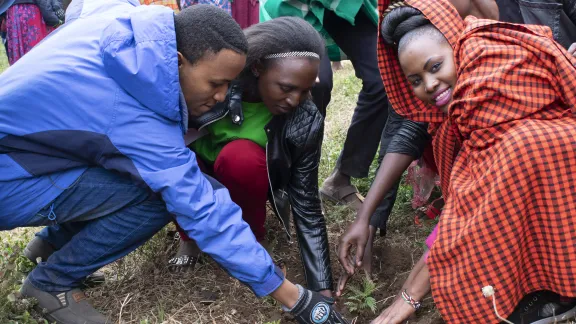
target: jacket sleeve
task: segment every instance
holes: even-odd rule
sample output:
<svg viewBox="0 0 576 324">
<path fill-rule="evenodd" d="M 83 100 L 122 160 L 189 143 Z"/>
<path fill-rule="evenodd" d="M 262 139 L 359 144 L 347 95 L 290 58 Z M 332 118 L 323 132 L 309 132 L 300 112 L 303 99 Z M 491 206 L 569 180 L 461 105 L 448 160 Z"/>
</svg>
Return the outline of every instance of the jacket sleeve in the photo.
<svg viewBox="0 0 576 324">
<path fill-rule="evenodd" d="M 387 139 L 388 141 L 385 153 L 397 153 L 411 156 L 415 159 L 420 158 L 431 139 L 430 135 L 428 133 L 426 123 L 420 123 L 404 119 L 393 110 L 392 107 L 389 107 L 389 115 L 387 124 L 385 130 L 384 129 L 385 139 L 381 142 L 384 144 Z"/>
<path fill-rule="evenodd" d="M 430 142 L 431 138 L 427 130 L 427 123 L 420 123 L 408 120 L 404 120 L 400 128 L 394 136 L 391 141 L 386 152 L 387 153 L 398 153 L 412 156 L 415 160 L 421 157 L 426 147 Z"/>
<path fill-rule="evenodd" d="M 314 130 L 306 132 L 309 136 L 306 140 L 303 148 L 297 156 L 293 156 L 293 164 L 291 168 L 291 177 L 288 189 L 300 250 L 301 257 L 304 267 L 308 289 L 315 291 L 333 289 L 333 281 L 330 263 L 330 253 L 325 218 L 322 212 L 318 191 L 318 170 L 320 158 L 324 124 L 321 114 L 317 112 L 314 120 L 307 126 Z"/>
<path fill-rule="evenodd" d="M 56 13 L 52 7 L 52 0 L 35 0 L 36 5 L 38 6 L 41 12 L 42 16 L 43 19 L 46 24 L 50 26 L 56 26 L 61 22 L 58 18 L 56 14 Z"/>
<path fill-rule="evenodd" d="M 141 180 L 155 192 L 161 194 L 168 210 L 187 234 L 196 241 L 201 250 L 208 254 L 231 275 L 250 287 L 258 297 L 268 295 L 279 287 L 283 281 L 283 276 L 266 251 L 256 240 L 249 227 L 242 219 L 241 209 L 231 201 L 228 190 L 215 180 L 203 174 L 198 167 L 194 153 L 185 147 L 181 126 L 176 122 L 168 120 L 146 109 L 125 107 L 115 115 L 115 124 L 120 125 L 129 125 L 129 127 L 114 127 L 110 135 L 113 144 L 123 156 L 129 157 L 134 166 L 120 166 L 119 159 L 108 159 L 108 167 L 131 173 L 137 180 Z M 132 109 L 136 109 L 136 113 L 128 114 Z"/>
<path fill-rule="evenodd" d="M 51 0 L 52 6 L 53 11 L 61 23 L 63 23 L 65 20 L 65 12 L 63 7 L 62 0 Z"/>
<path fill-rule="evenodd" d="M 576 0 L 563 0 L 563 7 L 565 12 L 572 22 L 576 25 Z"/>
</svg>

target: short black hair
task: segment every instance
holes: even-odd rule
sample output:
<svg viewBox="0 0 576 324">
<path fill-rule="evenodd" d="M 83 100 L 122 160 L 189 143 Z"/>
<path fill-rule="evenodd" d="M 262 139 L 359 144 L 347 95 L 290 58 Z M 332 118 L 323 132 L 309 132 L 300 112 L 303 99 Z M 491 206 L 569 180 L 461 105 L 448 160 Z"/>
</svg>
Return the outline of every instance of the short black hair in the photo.
<svg viewBox="0 0 576 324">
<path fill-rule="evenodd" d="M 405 45 L 417 38 L 424 35 L 438 38 L 438 40 L 447 41 L 441 32 L 424 16 L 422 12 L 414 8 L 407 6 L 394 9 L 384 17 L 381 27 L 381 35 L 384 41 L 389 45 L 396 46 L 398 51 L 401 52 Z"/>
<path fill-rule="evenodd" d="M 189 61 L 194 64 L 207 53 L 215 54 L 224 49 L 228 49 L 240 54 L 247 54 L 248 50 L 248 44 L 241 28 L 228 13 L 221 9 L 211 5 L 195 5 L 184 9 L 175 15 L 175 28 L 177 44 L 177 50 Z"/>
<path fill-rule="evenodd" d="M 298 51 L 315 53 L 322 57 L 325 53 L 325 45 L 322 36 L 315 30 L 313 26 L 301 18 L 291 17 L 281 17 L 257 24 L 245 29 L 244 33 L 247 39 L 249 48 L 246 67 L 242 73 L 240 78 L 251 77 L 251 68 L 254 63 L 262 61 L 264 57 L 271 54 L 275 54 Z"/>
</svg>

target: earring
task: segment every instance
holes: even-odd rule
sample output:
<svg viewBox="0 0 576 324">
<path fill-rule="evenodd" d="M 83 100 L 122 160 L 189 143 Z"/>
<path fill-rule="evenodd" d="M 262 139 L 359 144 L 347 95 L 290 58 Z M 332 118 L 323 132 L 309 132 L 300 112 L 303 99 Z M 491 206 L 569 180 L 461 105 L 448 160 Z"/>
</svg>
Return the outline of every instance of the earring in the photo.
<svg viewBox="0 0 576 324">
<path fill-rule="evenodd" d="M 256 71 L 252 71 L 254 76 L 257 77 L 259 77 L 259 73 Z"/>
</svg>

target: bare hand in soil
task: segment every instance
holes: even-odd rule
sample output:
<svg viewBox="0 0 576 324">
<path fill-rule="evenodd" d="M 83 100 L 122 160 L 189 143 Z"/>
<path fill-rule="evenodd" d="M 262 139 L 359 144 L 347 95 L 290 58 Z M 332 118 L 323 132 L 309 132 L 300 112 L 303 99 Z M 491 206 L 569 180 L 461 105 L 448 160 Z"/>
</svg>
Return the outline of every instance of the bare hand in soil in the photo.
<svg viewBox="0 0 576 324">
<path fill-rule="evenodd" d="M 345 272 L 343 272 L 339 278 L 337 285 L 336 292 L 336 296 L 340 298 L 343 294 L 343 292 L 347 283 L 352 276 Z M 366 277 L 366 279 L 371 280 L 372 280 L 372 277 L 370 272 L 363 271 Z"/>
<path fill-rule="evenodd" d="M 368 223 L 360 221 L 354 221 L 340 239 L 338 255 L 340 263 L 348 273 L 349 275 L 353 275 L 356 267 L 361 267 L 365 248 L 369 238 L 369 227 Z M 351 250 L 354 246 L 356 249 L 356 256 L 352 256 Z"/>
<path fill-rule="evenodd" d="M 415 309 L 411 305 L 407 303 L 401 298 L 396 298 L 393 304 L 384 310 L 376 319 L 371 322 L 371 324 L 397 324 L 402 323 L 415 313 Z"/>
</svg>

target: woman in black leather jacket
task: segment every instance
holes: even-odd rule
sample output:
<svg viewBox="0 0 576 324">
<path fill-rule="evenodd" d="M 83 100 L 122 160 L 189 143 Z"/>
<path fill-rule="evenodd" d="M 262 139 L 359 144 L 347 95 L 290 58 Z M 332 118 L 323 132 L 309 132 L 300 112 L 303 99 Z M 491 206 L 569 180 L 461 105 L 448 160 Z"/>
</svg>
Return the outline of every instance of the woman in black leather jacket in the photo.
<svg viewBox="0 0 576 324">
<path fill-rule="evenodd" d="M 191 125 L 199 131 L 187 136 L 197 138 L 190 146 L 196 153 L 198 159 L 204 162 L 206 171 L 228 188 L 232 198 L 243 210 L 244 218 L 259 241 L 265 243 L 264 219 L 267 199 L 290 238 L 290 213 L 292 212 L 307 284 L 309 289 L 329 296 L 333 287 L 327 232 L 318 194 L 318 169 L 323 135 L 324 119 L 310 98 L 310 90 L 315 84 L 321 56 L 324 52 L 324 46 L 321 36 L 304 20 L 291 17 L 282 17 L 250 27 L 244 31 L 250 47 L 246 67 L 237 81 L 232 84 L 226 99 L 200 118 L 191 121 Z M 173 269 L 193 265 L 196 261 L 191 248 L 194 243 L 185 241 L 180 244 L 179 252 L 170 262 Z"/>
</svg>

